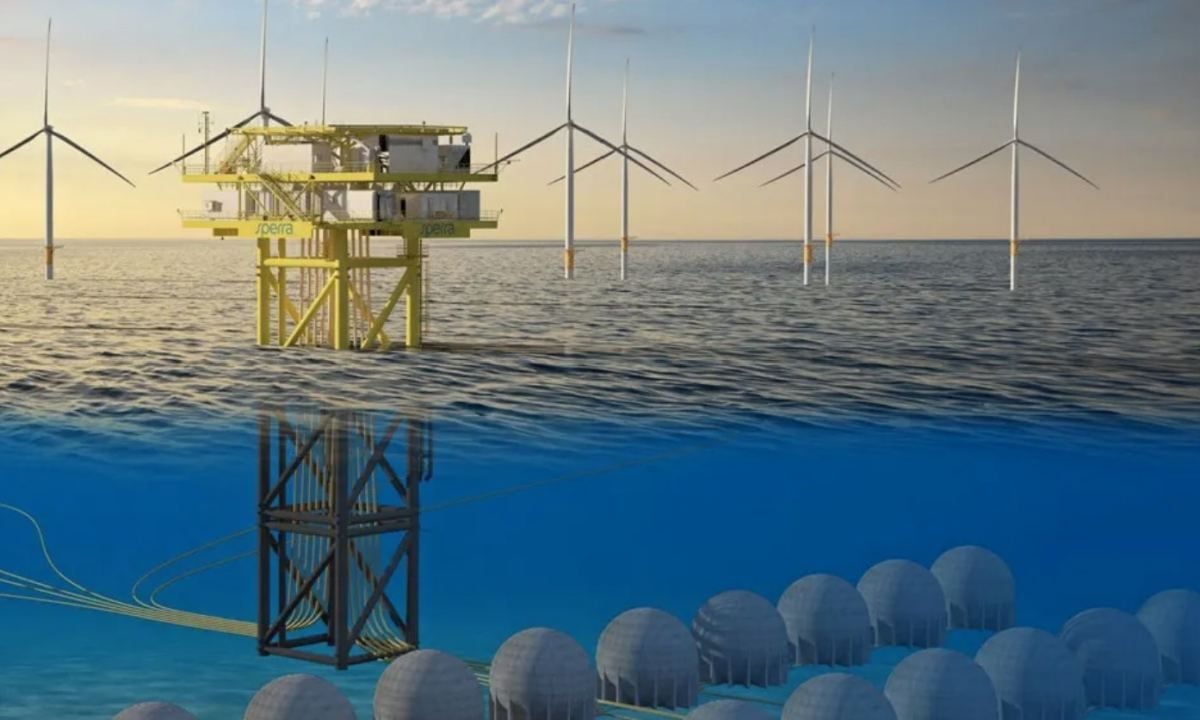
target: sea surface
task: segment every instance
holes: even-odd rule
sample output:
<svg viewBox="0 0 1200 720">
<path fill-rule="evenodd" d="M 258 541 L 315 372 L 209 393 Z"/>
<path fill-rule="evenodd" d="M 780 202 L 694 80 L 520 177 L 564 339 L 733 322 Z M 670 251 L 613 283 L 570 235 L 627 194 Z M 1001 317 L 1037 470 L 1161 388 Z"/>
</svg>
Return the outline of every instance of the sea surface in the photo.
<svg viewBox="0 0 1200 720">
<path fill-rule="evenodd" d="M 0 609 L 6 622 L 0 650 L 0 718 L 107 718 L 133 702 L 158 698 L 182 704 L 203 720 L 238 718 L 258 686 L 286 672 L 315 672 L 337 683 L 367 719 L 378 665 L 337 673 L 295 661 L 257 657 L 253 640 L 23 598 L 48 596 L 2 583 L 15 575 L 62 587 L 54 568 L 90 591 L 127 602 L 138 579 L 161 562 L 254 524 L 260 413 L 270 406 L 301 414 L 353 408 L 382 427 L 394 416 L 431 419 L 435 467 L 422 492 L 425 516 L 421 544 L 422 644 L 486 662 L 507 636 L 532 625 L 561 628 L 591 652 L 604 625 L 624 609 L 653 605 L 688 622 L 705 599 L 726 589 L 748 589 L 774 600 L 797 577 L 824 571 L 855 581 L 875 562 L 901 556 L 926 565 L 957 544 L 986 545 L 1009 561 L 1018 584 L 1018 623 L 1054 630 L 1086 607 L 1115 607 L 1132 612 L 1160 589 L 1200 586 L 1200 482 L 1200 241 L 1045 241 L 1022 246 L 1019 292 L 1009 293 L 1006 242 L 839 242 L 828 287 L 819 255 L 810 286 L 802 285 L 799 246 L 783 242 L 635 242 L 630 280 L 619 282 L 614 244 L 584 243 L 574 283 L 559 278 L 560 248 L 552 243 L 429 242 L 428 350 L 361 353 L 255 348 L 253 247 L 241 240 L 66 242 L 53 284 L 40 279 L 41 253 L 35 241 L 0 241 Z M 240 534 L 155 575 L 140 592 L 162 585 L 159 601 L 189 611 L 249 621 L 255 609 L 254 538 Z M 1152 713 L 1094 712 L 1089 718 L 1200 718 L 1200 688 L 1174 687 Z M 818 670 L 802 669 L 782 689 L 713 691 L 758 698 L 775 717 L 791 689 Z M 881 685 L 906 651 L 884 647 L 860 673 Z M 953 632 L 948 644 L 971 653 L 986 636 Z"/>
</svg>

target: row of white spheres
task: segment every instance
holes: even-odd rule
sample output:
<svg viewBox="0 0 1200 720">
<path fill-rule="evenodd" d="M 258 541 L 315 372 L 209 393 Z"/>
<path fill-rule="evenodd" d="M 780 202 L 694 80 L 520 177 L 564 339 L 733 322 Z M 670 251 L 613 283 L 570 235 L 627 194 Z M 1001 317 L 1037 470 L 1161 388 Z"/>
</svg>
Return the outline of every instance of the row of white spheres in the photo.
<svg viewBox="0 0 1200 720">
<path fill-rule="evenodd" d="M 495 720 L 526 716 L 588 720 L 595 717 L 596 679 L 599 675 L 599 699 L 646 707 L 693 707 L 701 682 L 782 685 L 790 664 L 857 665 L 866 663 L 870 646 L 893 644 L 927 647 L 940 644 L 948 627 L 1002 630 L 985 644 L 974 660 L 958 653 L 932 648 L 906 658 L 894 671 L 883 694 L 853 676 L 834 673 L 807 681 L 790 698 L 784 720 L 882 719 L 920 717 L 942 702 L 995 708 L 998 700 L 1038 716 L 1080 718 L 1088 706 L 1153 707 L 1163 681 L 1200 684 L 1200 594 L 1179 589 L 1158 594 L 1145 603 L 1137 618 L 1115 610 L 1090 610 L 1067 622 L 1060 637 L 1029 628 L 1013 628 L 1013 577 L 1001 559 L 983 548 L 962 547 L 944 553 L 930 570 L 905 560 L 888 560 L 869 569 L 856 587 L 835 576 L 811 575 L 792 584 L 775 605 L 752 593 L 736 590 L 713 597 L 697 612 L 691 631 L 670 614 L 645 607 L 622 613 L 607 626 L 598 643 L 595 669 L 583 648 L 565 634 L 542 627 L 524 631 L 506 641 L 491 662 L 490 711 Z M 468 665 L 445 653 L 427 650 L 411 653 L 393 662 L 380 679 L 374 698 L 377 720 L 481 720 L 479 681 Z M 245 720 L 353 719 L 349 702 L 329 682 L 308 675 L 290 675 L 267 684 L 251 702 Z M 763 716 L 755 706 L 733 701 L 701 705 L 688 717 L 700 720 L 738 720 Z M 190 713 L 166 703 L 143 703 L 118 714 L 118 720 L 189 720 Z M 1044 681 L 1031 684 L 1016 681 L 1031 672 Z M 966 686 L 975 692 L 948 692 Z"/>
<path fill-rule="evenodd" d="M 259 690 L 249 703 L 244 716 L 245 720 L 355 720 L 355 714 L 349 701 L 334 685 L 321 678 L 304 674 L 292 674 L 275 679 Z M 115 716 L 114 720 L 196 720 L 195 716 L 178 706 L 161 702 L 149 702 L 132 706 Z"/>
</svg>

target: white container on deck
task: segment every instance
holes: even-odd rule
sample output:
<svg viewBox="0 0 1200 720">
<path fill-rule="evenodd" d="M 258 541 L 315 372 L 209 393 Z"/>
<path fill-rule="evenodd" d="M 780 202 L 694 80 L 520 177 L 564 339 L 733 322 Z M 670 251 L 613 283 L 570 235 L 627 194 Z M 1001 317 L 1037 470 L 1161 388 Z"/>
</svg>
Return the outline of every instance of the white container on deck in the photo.
<svg viewBox="0 0 1200 720">
<path fill-rule="evenodd" d="M 389 165 L 391 173 L 434 173 L 438 171 L 440 162 L 439 151 L 436 138 L 415 136 L 387 136 L 387 145 L 389 156 Z"/>
</svg>

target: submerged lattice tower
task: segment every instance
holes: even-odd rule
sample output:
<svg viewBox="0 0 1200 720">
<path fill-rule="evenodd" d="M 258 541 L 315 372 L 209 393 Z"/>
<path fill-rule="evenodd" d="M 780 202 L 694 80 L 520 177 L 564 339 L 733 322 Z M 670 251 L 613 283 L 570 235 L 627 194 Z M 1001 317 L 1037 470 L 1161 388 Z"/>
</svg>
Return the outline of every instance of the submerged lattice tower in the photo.
<svg viewBox="0 0 1200 720">
<path fill-rule="evenodd" d="M 766 687 L 785 683 L 790 662 L 786 626 L 777 609 L 765 598 L 747 591 L 734 590 L 719 594 L 708 600 L 697 612 L 693 620 L 692 629 L 700 655 L 700 676 L 702 682 L 716 684 L 735 684 Z"/>
<path fill-rule="evenodd" d="M 777 608 L 785 623 L 792 662 L 797 665 L 855 666 L 866 663 L 874 641 L 870 615 L 865 601 L 857 589 L 844 579 L 831 575 L 817 574 L 801 578 L 788 587 L 780 598 Z"/>
<path fill-rule="evenodd" d="M 204 198 L 203 209 L 183 214 L 185 227 L 209 229 L 218 238 L 255 238 L 257 245 L 256 337 L 259 345 L 316 346 L 337 349 L 388 349 L 395 342 L 385 328 L 396 304 L 405 299 L 405 344 L 412 349 L 423 343 L 425 279 L 423 241 L 427 238 L 468 238 L 473 230 L 497 228 L 499 214 L 481 211 L 479 191 L 465 189 L 468 183 L 495 182 L 499 177 L 494 166 L 472 166 L 471 136 L 465 126 L 391 125 L 241 126 L 228 131 L 228 149 L 222 159 L 182 165 L 183 182 L 216 185 Z"/>
<path fill-rule="evenodd" d="M 896 715 L 889 700 L 870 682 L 857 676 L 843 673 L 831 673 L 812 678 L 801 685 L 791 694 L 783 709 L 782 720 L 896 720 Z"/>
<path fill-rule="evenodd" d="M 169 703 L 153 701 L 136 704 L 118 713 L 112 720 L 196 720 L 194 715 L 180 707 Z"/>
<path fill-rule="evenodd" d="M 611 621 L 603 631 L 597 644 L 596 659 L 601 699 L 643 707 L 685 708 L 695 705 L 699 689 L 699 658 L 694 638 L 681 621 L 667 613 L 653 608 L 638 608 L 624 612 Z"/>
<path fill-rule="evenodd" d="M 1067 621 L 1061 630 L 1060 637 L 1082 665 L 1087 699 L 1091 706 L 1138 710 L 1152 709 L 1157 705 L 1162 683 L 1162 663 L 1158 648 L 1149 630 L 1135 617 L 1125 612 L 1109 608 L 1085 610 Z"/>
<path fill-rule="evenodd" d="M 336 687 L 324 679 L 304 674 L 292 674 L 275 679 L 258 691 L 249 704 L 243 720 L 357 720 L 350 702 Z"/>
<path fill-rule="evenodd" d="M 533 628 L 518 633 L 504 642 L 493 658 L 490 668 L 490 720 L 593 720 L 596 716 L 596 672 L 585 650 L 570 637 L 561 632 L 546 628 Z"/>
<path fill-rule="evenodd" d="M 432 475 L 432 422 L 423 413 L 379 415 L 363 411 L 262 407 L 259 414 L 258 512 L 258 649 L 261 654 L 313 661 L 345 669 L 352 665 L 389 659 L 419 647 L 420 490 Z"/>
<path fill-rule="evenodd" d="M 462 661 L 449 654 L 433 650 L 418 650 L 394 660 L 383 673 L 377 684 L 374 699 L 374 720 L 426 720 L 433 717 L 439 720 L 483 720 L 483 704 L 480 686 L 473 671 Z"/>
<path fill-rule="evenodd" d="M 758 706 L 750 702 L 735 700 L 723 699 L 703 704 L 693 710 L 686 716 L 687 720 L 772 720 L 771 715 Z"/>
<path fill-rule="evenodd" d="M 929 648 L 904 658 L 893 670 L 886 681 L 885 693 L 899 720 L 995 720 L 999 717 L 996 693 L 986 672 L 970 658 L 960 653 L 941 648 Z"/>
<path fill-rule="evenodd" d="M 990 550 L 976 546 L 961 546 L 943 553 L 930 569 L 939 582 L 945 595 L 950 628 L 998 631 L 1012 627 L 1015 621 L 1015 586 L 1012 574 L 1004 560 Z"/>
<path fill-rule="evenodd" d="M 909 560 L 895 559 L 882 562 L 872 567 L 862 577 L 856 586 L 866 602 L 874 631 L 875 646 L 893 646 L 934 647 L 942 644 L 947 627 L 945 596 L 938 581 L 929 570 Z"/>
<path fill-rule="evenodd" d="M 1164 681 L 1169 684 L 1183 684 L 1200 685 L 1200 593 L 1189 590 L 1176 589 L 1162 592 L 1150 598 L 1139 611 L 1137 616 L 1150 632 L 1156 642 L 1163 664 Z"/>
<path fill-rule="evenodd" d="M 1039 629 L 1020 627 L 1005 630 L 988 639 L 976 654 L 975 660 L 991 678 L 1000 703 L 1001 720 L 1025 720 L 1032 718 L 1051 720 L 1080 720 L 1087 712 L 1082 668 L 1069 648 L 1058 637 Z"/>
</svg>

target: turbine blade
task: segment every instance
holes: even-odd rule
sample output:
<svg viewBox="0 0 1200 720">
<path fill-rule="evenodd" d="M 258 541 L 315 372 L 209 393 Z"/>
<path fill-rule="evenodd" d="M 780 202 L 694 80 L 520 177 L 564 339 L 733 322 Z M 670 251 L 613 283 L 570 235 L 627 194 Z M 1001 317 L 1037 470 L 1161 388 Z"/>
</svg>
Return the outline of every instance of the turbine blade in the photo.
<svg viewBox="0 0 1200 720">
<path fill-rule="evenodd" d="M 834 156 L 846 162 L 856 169 L 870 177 L 878 182 L 888 189 L 896 192 L 899 188 L 888 181 L 868 168 L 861 165 L 853 159 L 835 150 L 833 153 Z"/>
<path fill-rule="evenodd" d="M 227 137 L 235 129 L 241 128 L 262 115 L 261 111 L 255 113 L 228 129 L 214 136 L 207 142 L 193 148 L 153 170 L 148 174 L 153 175 L 201 151 L 206 147 L 211 146 Z"/>
<path fill-rule="evenodd" d="M 595 133 L 575 123 L 573 127 L 599 143 L 613 150 L 622 156 L 628 158 L 632 163 L 670 187 L 671 183 L 654 170 L 636 158 Z"/>
<path fill-rule="evenodd" d="M 1020 89 L 1021 63 L 1021 51 L 1018 49 L 1016 64 L 1014 87 L 1013 118 L 1013 128 L 1014 138 L 1019 137 L 1019 111 Z"/>
<path fill-rule="evenodd" d="M 562 130 L 567 127 L 566 122 L 514 151 L 500 158 L 493 163 L 485 166 L 475 173 L 479 174 L 492 168 L 497 168 L 504 163 L 545 141 L 549 139 Z"/>
<path fill-rule="evenodd" d="M 635 147 L 627 145 L 627 149 L 641 156 L 657 167 L 661 169 L 694 190 L 698 192 L 698 188 L 681 175 L 649 155 L 649 154 Z"/>
<path fill-rule="evenodd" d="M 800 165 L 785 172 L 761 184 L 760 187 L 766 187 L 790 176 L 802 170 L 806 167 L 806 163 L 801 163 Z M 814 162 L 830 154 L 830 151 L 826 150 L 813 158 Z"/>
<path fill-rule="evenodd" d="M 1080 173 L 1071 168 L 1064 163 L 1037 147 L 1023 140 L 1016 140 L 1019 144 L 1041 155 L 1094 188 L 1098 190 L 1101 189 L 1096 184 Z"/>
<path fill-rule="evenodd" d="M 326 125 L 327 96 L 328 78 L 329 48 L 329 37 L 326 35 L 324 43 L 323 68 L 322 79 L 322 104 L 321 121 L 322 127 Z"/>
<path fill-rule="evenodd" d="M 66 143 L 116 176 L 132 187 L 137 187 L 129 179 L 99 158 L 80 145 L 58 131 L 50 131 L 53 136 Z"/>
<path fill-rule="evenodd" d="M 570 10 L 570 22 L 568 39 L 567 60 L 566 101 L 566 114 L 567 124 L 572 123 L 573 103 L 573 77 L 574 55 L 574 41 L 576 18 L 576 5 L 572 2 Z"/>
<path fill-rule="evenodd" d="M 197 146 L 176 157 L 151 171 L 148 175 L 153 175 L 172 166 L 176 163 L 184 160 L 201 151 L 206 147 L 210 146 L 230 135 L 232 129 L 221 132 L 211 138 L 208 142 Z"/>
<path fill-rule="evenodd" d="M 263 0 L 262 6 L 261 29 L 260 52 L 260 113 L 267 114 L 266 91 L 267 40 L 268 12 L 268 0 Z"/>
<path fill-rule="evenodd" d="M 890 182 L 897 187 L 901 187 L 899 183 L 884 172 L 867 161 L 838 143 L 817 133 L 813 132 L 813 136 L 825 142 L 838 151 L 862 164 Z"/>
<path fill-rule="evenodd" d="M 15 145 L 0 153 L 0 159 L 12 153 L 31 142 L 44 132 L 44 129 L 40 129 L 28 137 L 19 142 Z"/>
<path fill-rule="evenodd" d="M 45 70 L 44 101 L 44 126 L 49 126 L 49 121 L 48 113 L 49 103 L 50 71 L 51 48 L 52 18 L 48 19 L 47 32 Z"/>
<path fill-rule="evenodd" d="M 930 184 L 938 182 L 987 159 L 1012 145 L 1015 140 L 1010 140 L 1000 146 L 989 152 L 961 166 L 930 181 Z"/>
<path fill-rule="evenodd" d="M 577 167 L 575 171 L 577 174 L 593 166 L 615 154 L 615 151 L 610 150 L 606 153 L 581 166 Z M 552 186 L 565 180 L 565 176 L 561 176 L 548 183 L 548 186 Z"/>
<path fill-rule="evenodd" d="M 809 130 L 803 133 L 760 156 L 714 179 L 714 183 L 731 176 L 754 165 L 791 146 L 809 134 Z"/>
<path fill-rule="evenodd" d="M 293 124 L 286 120 L 272 113 L 266 112 L 266 117 L 282 126 L 287 127 L 293 127 Z"/>
</svg>

